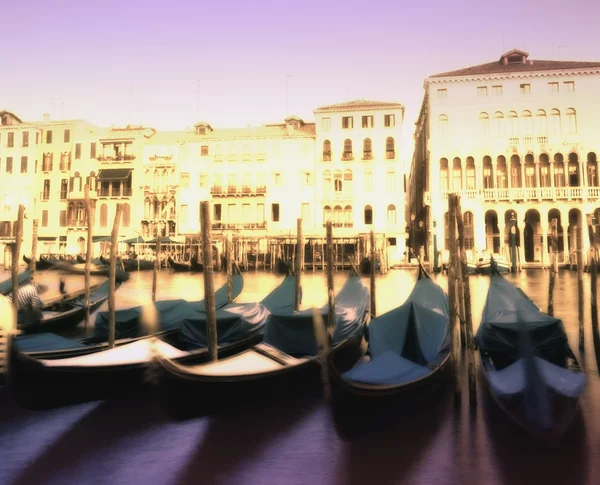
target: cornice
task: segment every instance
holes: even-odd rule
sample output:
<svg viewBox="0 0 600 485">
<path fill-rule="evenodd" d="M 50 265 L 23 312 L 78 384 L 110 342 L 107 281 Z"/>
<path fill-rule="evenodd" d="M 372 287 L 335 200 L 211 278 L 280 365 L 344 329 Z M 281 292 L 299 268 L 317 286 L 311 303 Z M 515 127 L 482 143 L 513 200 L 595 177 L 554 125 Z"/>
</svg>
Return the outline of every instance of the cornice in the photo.
<svg viewBox="0 0 600 485">
<path fill-rule="evenodd" d="M 518 73 L 492 73 L 485 75 L 481 74 L 477 75 L 455 76 L 442 77 L 438 78 L 428 78 L 425 80 L 426 84 L 443 84 L 464 82 L 497 81 L 515 79 L 541 78 L 548 77 L 563 77 L 600 75 L 600 67 L 595 69 L 552 71 L 533 71 Z"/>
</svg>

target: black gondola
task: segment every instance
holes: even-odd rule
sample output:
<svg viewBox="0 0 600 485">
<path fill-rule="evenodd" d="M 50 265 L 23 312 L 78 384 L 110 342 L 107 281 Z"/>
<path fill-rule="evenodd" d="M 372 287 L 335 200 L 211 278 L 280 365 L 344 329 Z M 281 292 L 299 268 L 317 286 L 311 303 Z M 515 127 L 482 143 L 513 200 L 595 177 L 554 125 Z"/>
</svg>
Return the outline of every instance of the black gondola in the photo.
<svg viewBox="0 0 600 485">
<path fill-rule="evenodd" d="M 290 264 L 284 260 L 280 259 L 278 259 L 276 263 L 276 267 L 275 270 L 277 274 L 287 274 L 290 270 Z"/>
<path fill-rule="evenodd" d="M 372 320 L 368 328 L 369 349 L 366 356 L 347 372 L 341 373 L 331 358 L 328 363 L 331 389 L 330 405 L 338 431 L 344 436 L 348 436 L 370 430 L 378 425 L 390 426 L 400 410 L 410 411 L 427 403 L 448 381 L 450 362 L 449 315 L 447 297 L 443 290 L 429 278 L 424 269 L 420 265 L 418 278 L 413 290 L 404 304 Z"/>
<path fill-rule="evenodd" d="M 193 272 L 203 272 L 204 268 L 203 269 L 203 264 L 198 262 L 196 257 L 192 257 L 190 260 L 191 270 Z"/>
<path fill-rule="evenodd" d="M 191 264 L 189 263 L 175 262 L 169 255 L 168 260 L 168 266 L 175 272 L 190 272 L 191 270 Z"/>
<path fill-rule="evenodd" d="M 184 419 L 199 414 L 213 414 L 225 409 L 255 400 L 268 400 L 279 395 L 297 392 L 307 392 L 320 386 L 320 368 L 314 331 L 312 310 L 293 312 L 288 310 L 284 312 L 275 312 L 270 315 L 266 323 L 263 342 L 247 350 L 216 362 L 194 365 L 186 365 L 173 359 L 159 347 L 155 355 L 159 394 L 168 412 L 176 418 Z M 333 339 L 333 354 L 337 366 L 348 368 L 360 357 L 364 328 L 368 315 L 369 298 L 368 291 L 359 277 L 352 275 L 336 297 L 336 312 Z M 327 306 L 320 309 L 321 314 L 327 321 Z"/>
<path fill-rule="evenodd" d="M 586 378 L 569 346 L 562 321 L 543 312 L 523 292 L 501 276 L 492 261 L 493 272 L 480 326 L 476 338 L 479 348 L 483 372 L 491 395 L 502 410 L 516 423 L 533 434 L 545 440 L 554 441 L 566 430 L 578 410 L 579 399 L 585 388 Z"/>
<path fill-rule="evenodd" d="M 73 262 L 66 260 L 55 259 L 51 259 L 40 256 L 39 260 L 36 263 L 36 270 L 42 271 L 43 270 L 50 270 L 57 269 L 57 265 L 60 263 L 69 264 L 73 264 Z M 29 267 L 31 263 L 31 259 L 23 255 L 23 260 Z"/>
<path fill-rule="evenodd" d="M 11 382 L 16 401 L 25 408 L 44 409 L 75 403 L 107 398 L 134 390 L 139 393 L 149 382 L 144 378 L 152 359 L 152 352 L 155 347 L 178 362 L 193 363 L 206 361 L 208 357 L 205 340 L 206 313 L 197 311 L 187 315 L 178 332 L 163 336 L 164 341 L 153 338 L 140 338 L 133 341 L 119 341 L 115 349 L 105 349 L 73 357 L 61 358 L 61 352 L 57 351 L 43 359 L 23 352 L 17 340 L 13 345 L 11 355 Z M 270 313 L 293 308 L 295 293 L 295 277 L 289 276 L 265 298 L 260 303 L 228 304 L 217 311 L 217 323 L 220 334 L 218 351 L 220 359 L 239 352 L 261 340 L 265 322 Z"/>
<path fill-rule="evenodd" d="M 78 254 L 77 256 L 76 254 L 76 259 L 77 263 L 86 263 L 86 258 Z"/>
<path fill-rule="evenodd" d="M 72 264 L 60 261 L 54 268 L 71 274 L 85 275 L 85 264 Z M 90 275 L 99 276 L 104 276 L 108 277 L 110 270 L 109 266 L 103 265 L 92 265 L 90 269 Z M 117 282 L 121 283 L 129 279 L 129 274 L 121 269 L 117 265 L 115 278 Z"/>
</svg>

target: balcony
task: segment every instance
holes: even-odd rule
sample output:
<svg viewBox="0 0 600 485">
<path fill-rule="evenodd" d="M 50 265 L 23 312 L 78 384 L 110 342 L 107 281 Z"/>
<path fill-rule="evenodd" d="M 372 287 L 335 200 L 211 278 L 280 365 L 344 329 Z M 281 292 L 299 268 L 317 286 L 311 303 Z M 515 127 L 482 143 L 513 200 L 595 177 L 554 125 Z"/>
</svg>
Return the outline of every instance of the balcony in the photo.
<svg viewBox="0 0 600 485">
<path fill-rule="evenodd" d="M 104 155 L 98 155 L 95 160 L 102 161 L 106 161 L 110 162 L 115 161 L 128 161 L 135 160 L 135 155 L 127 154 L 119 154 L 114 156 Z"/>
<path fill-rule="evenodd" d="M 330 162 L 331 160 L 331 152 L 324 152 L 322 155 L 322 161 L 326 162 Z"/>
<path fill-rule="evenodd" d="M 212 195 L 218 195 L 222 194 L 222 187 L 220 186 L 212 186 L 210 191 Z"/>
<path fill-rule="evenodd" d="M 479 190 L 474 189 L 451 191 L 443 191 L 439 194 L 442 200 L 447 200 L 448 193 L 454 193 L 458 195 L 463 199 L 490 202 L 522 200 L 549 200 L 553 201 L 562 200 L 573 200 L 596 199 L 600 198 L 600 187 L 527 187 L 523 188 L 491 188 Z"/>
<path fill-rule="evenodd" d="M 353 223 L 351 222 L 333 222 L 332 224 L 333 228 L 353 228 Z M 326 221 L 324 224 L 323 222 L 323 227 L 326 227 L 327 225 Z"/>
<path fill-rule="evenodd" d="M 365 160 L 371 160 L 373 159 L 372 152 L 370 151 L 364 151 L 363 154 L 362 159 Z"/>
<path fill-rule="evenodd" d="M 132 188 L 122 188 L 124 189 L 116 188 L 102 188 L 97 191 L 98 197 L 130 197 L 132 194 Z"/>
<path fill-rule="evenodd" d="M 233 223 L 217 222 L 213 222 L 212 229 L 217 230 L 255 230 L 266 229 L 267 224 L 264 220 L 263 222 L 253 222 Z"/>
<path fill-rule="evenodd" d="M 227 189 L 220 186 L 215 186 L 211 187 L 211 195 L 224 197 L 229 196 L 249 196 L 262 195 L 266 194 L 267 189 L 266 186 L 259 186 L 253 187 L 248 185 L 240 186 L 227 186 Z"/>
<path fill-rule="evenodd" d="M 395 150 L 387 150 L 386 153 L 386 159 L 390 160 L 394 160 L 396 157 Z"/>
<path fill-rule="evenodd" d="M 343 161 L 350 161 L 354 160 L 354 157 L 352 152 L 344 152 L 341 159 Z"/>
<path fill-rule="evenodd" d="M 87 227 L 87 220 L 73 219 L 67 219 L 66 222 L 66 226 L 69 227 Z"/>
</svg>

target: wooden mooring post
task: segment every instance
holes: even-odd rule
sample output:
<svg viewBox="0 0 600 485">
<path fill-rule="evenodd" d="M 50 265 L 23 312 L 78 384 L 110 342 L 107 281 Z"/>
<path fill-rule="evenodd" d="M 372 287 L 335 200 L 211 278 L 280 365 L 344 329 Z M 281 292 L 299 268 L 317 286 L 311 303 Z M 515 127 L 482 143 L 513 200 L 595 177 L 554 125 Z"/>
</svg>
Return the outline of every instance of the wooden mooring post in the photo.
<svg viewBox="0 0 600 485">
<path fill-rule="evenodd" d="M 333 225 L 331 221 L 326 222 L 326 232 L 327 250 L 326 254 L 327 268 L 327 280 L 328 302 L 328 316 L 327 327 L 332 329 L 335 325 L 335 305 L 334 282 L 334 257 L 333 234 Z"/>
<path fill-rule="evenodd" d="M 206 328 L 209 359 L 215 362 L 218 358 L 218 346 L 216 322 L 216 312 L 214 282 L 214 264 L 212 252 L 212 231 L 210 213 L 210 201 L 203 201 L 201 204 L 201 224 L 202 236 L 203 258 L 205 262 L 204 267 L 205 308 L 206 318 Z"/>
<path fill-rule="evenodd" d="M 161 265 L 160 259 L 160 255 L 162 243 L 162 239 L 157 230 L 156 237 L 156 257 L 153 272 L 152 289 L 152 293 L 151 297 L 153 302 L 157 301 L 156 300 L 156 295 L 158 272 Z"/>
<path fill-rule="evenodd" d="M 591 287 L 590 296 L 591 320 L 593 341 L 596 361 L 598 371 L 600 372 L 600 333 L 598 325 L 597 296 L 597 275 L 598 253 L 596 228 L 590 219 L 588 226 L 590 229 L 592 242 L 590 264 L 591 277 L 590 280 Z"/>
<path fill-rule="evenodd" d="M 574 228 L 574 238 L 576 251 L 577 271 L 578 297 L 578 313 L 579 335 L 579 348 L 583 350 L 584 312 L 584 291 L 583 280 L 584 264 L 582 238 L 582 227 L 576 225 Z"/>
<path fill-rule="evenodd" d="M 302 290 L 301 283 L 301 279 L 302 269 L 304 257 L 304 244 L 302 230 L 302 219 L 298 217 L 297 223 L 296 262 L 296 268 L 295 295 L 295 310 L 298 311 L 300 310 Z"/>
<path fill-rule="evenodd" d="M 36 273 L 37 250 L 38 240 L 38 235 L 39 219 L 33 219 L 32 242 L 31 259 L 29 267 L 31 277 L 34 278 Z"/>
<path fill-rule="evenodd" d="M 448 283 L 449 321 L 450 329 L 451 351 L 451 356 L 452 368 L 455 375 L 455 380 L 454 399 L 456 405 L 461 402 L 461 384 L 459 364 L 460 338 L 456 335 L 457 311 L 456 277 L 457 267 L 456 240 L 456 200 L 453 194 L 449 194 L 448 198 L 449 212 L 449 244 Z"/>
<path fill-rule="evenodd" d="M 556 275 L 556 270 L 555 265 L 557 257 L 557 218 L 552 218 L 549 247 L 551 248 L 549 278 L 548 301 L 548 315 L 553 316 L 554 314 L 554 303 L 553 299 Z M 582 345 L 582 335 L 580 335 L 580 345 Z"/>
<path fill-rule="evenodd" d="M 94 210 L 91 203 L 89 195 L 90 188 L 87 183 L 84 187 L 84 200 L 87 218 L 87 250 L 84 274 L 85 296 L 85 301 L 84 305 L 85 309 L 85 328 L 88 329 L 90 322 L 90 277 L 93 248 L 93 234 L 94 214 Z"/>
<path fill-rule="evenodd" d="M 24 205 L 20 204 L 18 208 L 18 212 L 16 224 L 16 230 L 14 248 L 12 255 L 11 269 L 12 283 L 12 301 L 14 309 L 14 324 L 13 328 L 17 330 L 17 313 L 19 309 L 18 293 L 19 289 L 18 274 L 18 270 L 23 234 L 24 211 L 25 211 Z"/>
<path fill-rule="evenodd" d="M 118 237 L 122 207 L 122 203 L 117 203 L 114 221 L 111 236 L 110 260 L 109 273 L 109 293 L 108 297 L 109 317 L 108 346 L 109 348 L 113 348 L 115 344 L 115 336 L 116 326 L 115 313 L 116 309 L 115 304 L 116 278 L 116 272 Z"/>
<path fill-rule="evenodd" d="M 227 236 L 225 240 L 226 246 L 226 253 L 227 275 L 227 283 L 228 303 L 233 303 L 233 245 L 233 241 L 231 236 Z"/>
<path fill-rule="evenodd" d="M 377 262 L 376 253 L 376 247 L 375 234 L 373 230 L 371 230 L 370 235 L 370 252 L 371 256 L 370 273 L 370 310 L 371 318 L 376 318 L 376 285 L 375 281 L 376 277 L 376 266 Z"/>
</svg>

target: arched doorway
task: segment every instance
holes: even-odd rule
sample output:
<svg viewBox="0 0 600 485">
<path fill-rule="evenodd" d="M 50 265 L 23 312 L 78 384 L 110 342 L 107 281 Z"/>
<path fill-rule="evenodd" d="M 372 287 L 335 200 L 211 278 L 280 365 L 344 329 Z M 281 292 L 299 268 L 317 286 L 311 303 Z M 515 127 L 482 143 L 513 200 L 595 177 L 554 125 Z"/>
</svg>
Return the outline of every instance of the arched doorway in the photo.
<svg viewBox="0 0 600 485">
<path fill-rule="evenodd" d="M 580 209 L 571 209 L 569 212 L 568 241 L 569 264 L 576 264 L 577 258 L 576 249 L 582 247 L 582 237 L 583 231 L 581 231 L 582 225 L 582 217 Z M 579 228 L 579 234 L 575 234 L 575 227 Z"/>
<path fill-rule="evenodd" d="M 557 219 L 557 257 L 558 261 L 564 261 L 564 237 L 560 211 L 557 209 L 551 209 L 548 214 L 548 220 L 549 228 L 550 232 L 551 230 L 552 219 Z M 551 246 L 550 235 L 549 233 L 547 241 L 548 246 L 549 250 Z"/>
<path fill-rule="evenodd" d="M 519 225 L 516 211 L 512 210 L 507 210 L 504 215 L 504 221 L 505 225 L 503 243 L 503 249 L 505 249 L 505 253 L 510 260 L 511 256 L 511 228 L 514 220 L 515 224 L 515 246 L 518 248 L 521 244 L 521 238 L 520 229 Z"/>
<path fill-rule="evenodd" d="M 542 234 L 540 222 L 540 215 L 538 211 L 534 209 L 531 209 L 526 212 L 525 216 L 524 239 L 524 253 L 526 262 L 541 262 L 541 240 Z"/>
<path fill-rule="evenodd" d="M 496 212 L 492 210 L 488 210 L 485 215 L 485 223 L 486 245 L 486 251 L 489 253 L 500 253 L 500 234 L 498 226 L 498 217 Z"/>
</svg>

